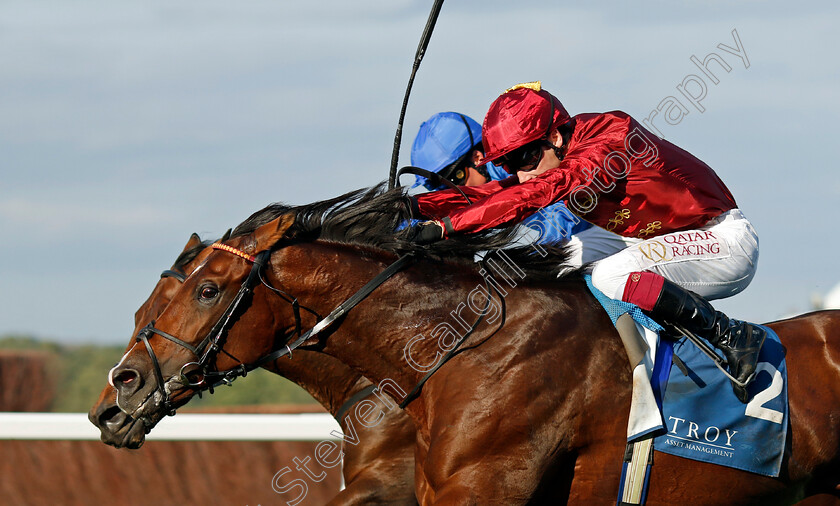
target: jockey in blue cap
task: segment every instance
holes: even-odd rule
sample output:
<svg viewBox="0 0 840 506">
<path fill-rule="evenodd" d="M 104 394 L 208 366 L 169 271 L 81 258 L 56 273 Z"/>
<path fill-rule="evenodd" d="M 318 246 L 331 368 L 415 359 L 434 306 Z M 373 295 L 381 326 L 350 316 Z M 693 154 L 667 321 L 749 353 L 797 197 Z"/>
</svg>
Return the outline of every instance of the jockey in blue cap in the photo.
<svg viewBox="0 0 840 506">
<path fill-rule="evenodd" d="M 455 112 L 442 112 L 434 115 L 421 125 L 412 147 L 411 158 L 411 165 L 439 174 L 444 178 L 459 186 L 478 186 L 489 181 L 506 179 L 510 176 L 504 169 L 491 163 L 484 163 L 484 150 L 481 140 L 481 126 L 474 120 L 466 115 Z M 591 228 L 591 224 L 578 218 L 566 210 L 565 205 L 561 202 L 540 210 L 523 221 L 523 225 L 539 233 L 538 242 L 549 244 L 562 244 L 568 242 L 573 235 Z M 432 191 L 446 188 L 443 186 L 435 186 L 426 178 L 417 175 L 414 187 L 423 186 Z M 583 263 L 579 260 L 575 263 Z"/>
<path fill-rule="evenodd" d="M 500 180 L 510 176 L 502 168 L 490 163 L 475 168 L 483 159 L 483 148 L 481 144 L 481 126 L 472 118 L 456 112 L 442 112 L 434 115 L 421 125 L 412 147 L 411 156 L 411 165 L 433 172 L 457 185 L 475 186 L 491 180 Z M 444 189 L 445 185 L 435 186 L 427 179 L 421 176 L 417 176 L 415 187 L 421 185 L 430 190 Z"/>
</svg>

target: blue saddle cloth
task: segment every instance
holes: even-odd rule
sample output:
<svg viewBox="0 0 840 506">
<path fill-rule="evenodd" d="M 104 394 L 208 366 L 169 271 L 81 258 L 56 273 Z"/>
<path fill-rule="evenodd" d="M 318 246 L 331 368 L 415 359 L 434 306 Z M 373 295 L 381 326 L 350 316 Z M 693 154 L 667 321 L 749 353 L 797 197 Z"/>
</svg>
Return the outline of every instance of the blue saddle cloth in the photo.
<svg viewBox="0 0 840 506">
<path fill-rule="evenodd" d="M 666 390 L 663 405 L 663 417 L 666 425 L 667 433 L 656 438 L 653 445 L 657 451 L 740 469 L 767 476 L 778 477 L 782 462 L 789 422 L 785 351 L 777 335 L 769 328 L 763 327 L 768 334 L 760 353 L 756 377 L 748 386 L 750 402 L 744 404 L 737 400 L 731 388 L 730 382 L 702 352 L 685 338 L 674 344 L 674 354 L 684 362 L 685 373 L 674 363 Z"/>
<path fill-rule="evenodd" d="M 766 326 L 761 326 L 768 334 L 760 353 L 756 377 L 748 387 L 750 401 L 744 405 L 735 397 L 729 380 L 706 355 L 685 337 L 675 342 L 660 338 L 660 347 L 673 348 L 674 357 L 669 371 L 657 375 L 667 381 L 661 403 L 664 433 L 654 438 L 654 447 L 656 451 L 739 469 L 767 476 L 777 477 L 781 467 L 789 422 L 785 350 L 776 334 Z M 592 286 L 590 277 L 586 276 L 587 285 L 614 322 L 622 313 L 628 313 L 640 324 L 654 331 L 661 331 L 661 327 L 653 322 L 634 305 L 609 299 Z M 663 353 L 661 348 L 657 352 L 657 362 L 662 355 L 670 359 L 670 353 Z"/>
</svg>

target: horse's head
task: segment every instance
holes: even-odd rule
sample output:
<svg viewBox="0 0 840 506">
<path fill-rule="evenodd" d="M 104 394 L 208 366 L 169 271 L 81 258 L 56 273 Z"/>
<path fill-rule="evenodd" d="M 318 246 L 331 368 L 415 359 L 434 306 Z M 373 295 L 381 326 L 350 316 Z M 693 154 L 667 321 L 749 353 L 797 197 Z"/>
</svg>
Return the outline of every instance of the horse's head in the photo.
<svg viewBox="0 0 840 506">
<path fill-rule="evenodd" d="M 269 249 L 282 238 L 294 220 L 291 215 L 285 215 L 258 228 L 251 234 L 236 237 L 208 248 L 206 256 L 169 298 L 169 302 L 153 322 L 140 329 L 123 358 L 109 373 L 109 381 L 116 390 L 116 402 L 123 413 L 142 421 L 146 433 L 163 417 L 187 402 L 196 393 L 212 387 L 225 379 L 225 373 L 255 361 L 274 347 L 274 336 L 257 330 L 272 324 L 275 317 L 264 298 L 252 298 L 253 290 L 269 290 L 260 284 L 261 270 L 269 260 Z M 255 340 L 239 340 L 226 342 L 226 333 L 235 322 L 239 331 L 247 333 L 251 329 L 261 337 Z"/>
<path fill-rule="evenodd" d="M 149 297 L 135 313 L 135 329 L 133 335 L 137 335 L 142 328 L 160 315 L 187 276 L 201 263 L 211 250 L 202 242 L 197 234 L 192 234 L 178 259 L 171 269 L 164 271 Z M 88 413 L 89 420 L 100 429 L 102 442 L 118 447 L 137 448 L 143 444 L 145 435 L 144 425 L 120 410 L 116 402 L 116 389 L 109 384 L 102 391 L 97 401 Z M 134 346 L 134 339 L 128 346 L 129 350 Z"/>
</svg>

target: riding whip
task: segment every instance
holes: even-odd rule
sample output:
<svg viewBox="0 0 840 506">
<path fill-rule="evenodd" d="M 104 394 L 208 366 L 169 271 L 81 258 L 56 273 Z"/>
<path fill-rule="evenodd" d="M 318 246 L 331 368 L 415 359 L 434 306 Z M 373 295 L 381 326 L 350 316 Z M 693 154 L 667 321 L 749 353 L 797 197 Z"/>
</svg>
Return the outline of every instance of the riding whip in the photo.
<svg viewBox="0 0 840 506">
<path fill-rule="evenodd" d="M 388 189 L 394 189 L 396 182 L 396 169 L 398 161 L 404 118 L 412 85 L 416 74 L 429 43 L 435 24 L 444 0 L 435 0 L 420 41 L 418 46 L 403 102 L 400 114 L 394 142 L 390 168 Z"/>
</svg>

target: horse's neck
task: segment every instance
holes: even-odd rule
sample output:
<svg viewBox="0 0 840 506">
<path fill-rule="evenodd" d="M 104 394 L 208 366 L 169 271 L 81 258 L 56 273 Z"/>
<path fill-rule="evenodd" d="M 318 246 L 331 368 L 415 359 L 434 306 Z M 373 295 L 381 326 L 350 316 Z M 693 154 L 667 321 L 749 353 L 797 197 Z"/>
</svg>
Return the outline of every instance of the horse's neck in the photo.
<svg viewBox="0 0 840 506">
<path fill-rule="evenodd" d="M 417 366 L 431 364 L 446 351 L 443 345 L 466 333 L 464 328 L 475 321 L 482 307 L 485 300 L 479 293 L 486 283 L 481 277 L 458 266 L 435 264 L 415 265 L 385 282 L 334 326 L 329 337 L 321 337 L 324 351 L 357 370 L 376 384 L 386 383 L 397 386 L 397 396 L 412 389 L 429 369 Z M 593 304 L 582 283 L 566 284 L 562 287 L 522 285 L 507 289 L 504 312 L 507 322 L 502 330 L 494 332 L 501 322 L 501 316 L 494 321 L 489 313 L 485 314 L 483 322 L 464 344 L 468 347 L 488 338 L 490 343 L 467 353 L 479 353 L 505 361 L 495 355 L 502 352 L 513 356 L 537 343 L 542 347 L 549 346 L 551 355 L 560 361 L 567 338 L 577 354 L 573 361 L 603 361 L 598 354 L 616 355 L 616 344 L 597 338 L 607 332 L 613 332 L 605 316 L 595 317 L 597 306 Z M 322 314 L 327 314 L 383 270 L 393 258 L 363 255 L 349 247 L 315 243 L 283 250 L 285 255 L 278 265 L 296 266 L 295 272 L 278 273 L 282 281 L 305 305 L 309 305 Z M 419 412 L 424 408 L 422 399 L 412 406 Z M 581 375 L 568 364 L 570 378 Z M 599 348 L 606 341 L 609 349 Z M 494 352 L 488 354 L 488 345 Z"/>
<path fill-rule="evenodd" d="M 337 413 L 347 400 L 370 384 L 361 374 L 331 356 L 318 352 L 298 348 L 288 356 L 280 358 L 268 364 L 265 368 L 297 384 L 333 415 Z M 284 333 L 287 329 L 288 321 L 284 321 L 282 315 L 289 315 L 292 307 L 289 300 L 265 290 L 265 302 L 268 306 L 268 313 L 276 316 L 259 326 L 267 334 L 265 339 L 269 340 Z M 310 304 L 304 302 L 300 311 L 301 321 L 303 331 L 310 329 L 317 323 L 317 318 L 305 309 L 314 309 Z M 283 346 L 279 341 L 275 341 L 273 350 Z M 317 309 L 318 314 L 327 314 L 323 310 Z"/>
<path fill-rule="evenodd" d="M 444 284 L 431 288 L 402 272 L 397 274 L 383 284 L 320 337 L 324 345 L 323 351 L 370 378 L 387 379 L 409 390 L 422 375 L 405 362 L 403 349 L 406 341 L 419 332 L 428 332 L 432 330 L 416 323 L 418 317 L 428 323 L 431 319 L 441 317 L 442 308 L 455 307 L 475 284 L 465 290 Z M 313 309 L 323 316 L 330 313 L 396 259 L 391 256 L 361 253 L 350 246 L 320 243 L 315 242 L 284 248 L 272 265 L 276 265 L 275 274 L 288 292 L 298 298 L 303 306 Z M 416 279 L 418 272 L 424 279 L 428 275 L 412 265 L 410 269 Z M 431 343 L 426 343 L 418 348 L 429 347 L 427 352 L 434 356 Z M 283 266 L 294 266 L 294 270 L 284 269 Z M 448 266 L 449 271 L 457 270 Z"/>
<path fill-rule="evenodd" d="M 370 383 L 358 373 L 334 358 L 321 353 L 303 350 L 296 350 L 293 354 L 291 359 L 284 357 L 275 362 L 270 370 L 286 378 L 301 387 L 334 416 L 348 399 Z"/>
</svg>

